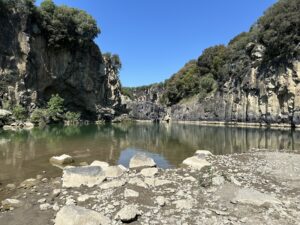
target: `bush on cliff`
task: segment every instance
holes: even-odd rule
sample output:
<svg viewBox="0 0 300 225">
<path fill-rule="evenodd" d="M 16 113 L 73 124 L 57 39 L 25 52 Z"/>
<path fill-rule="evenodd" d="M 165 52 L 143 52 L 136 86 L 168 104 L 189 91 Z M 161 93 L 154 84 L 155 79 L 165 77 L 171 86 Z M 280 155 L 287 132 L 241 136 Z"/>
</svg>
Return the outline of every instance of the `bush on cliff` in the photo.
<svg viewBox="0 0 300 225">
<path fill-rule="evenodd" d="M 48 41 L 48 45 L 54 47 L 64 47 L 76 44 L 82 45 L 91 41 L 100 33 L 100 29 L 97 26 L 95 19 L 84 11 L 77 9 L 65 6 L 56 6 L 52 0 L 46 0 L 42 2 L 40 7 L 38 11 L 39 15 L 37 20 L 42 28 L 47 37 Z"/>
</svg>

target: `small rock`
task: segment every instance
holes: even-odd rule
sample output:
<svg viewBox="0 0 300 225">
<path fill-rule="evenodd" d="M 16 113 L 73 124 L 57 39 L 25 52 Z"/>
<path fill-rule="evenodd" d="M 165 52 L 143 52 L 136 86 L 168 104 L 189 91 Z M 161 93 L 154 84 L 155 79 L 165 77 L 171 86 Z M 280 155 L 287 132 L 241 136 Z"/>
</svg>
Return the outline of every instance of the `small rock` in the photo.
<svg viewBox="0 0 300 225">
<path fill-rule="evenodd" d="M 78 203 L 79 202 L 84 202 L 91 198 L 92 198 L 92 196 L 85 194 L 80 196 L 77 198 Z"/>
<path fill-rule="evenodd" d="M 197 150 L 195 153 L 195 155 L 199 156 L 201 158 L 206 158 L 208 156 L 213 156 L 213 155 L 210 151 L 206 150 Z"/>
<path fill-rule="evenodd" d="M 156 199 L 157 204 L 162 207 L 165 206 L 166 202 L 165 198 L 162 196 L 158 196 Z"/>
<path fill-rule="evenodd" d="M 106 169 L 104 168 L 109 167 L 109 164 L 107 162 L 99 161 L 96 160 L 94 161 L 89 165 L 94 166 L 99 166 L 103 169 Z"/>
<path fill-rule="evenodd" d="M 220 186 L 220 185 L 224 184 L 225 180 L 223 176 L 215 176 L 217 177 L 213 177 L 212 180 L 212 185 L 216 186 Z"/>
<path fill-rule="evenodd" d="M 104 170 L 105 174 L 107 178 L 116 178 L 122 175 L 123 175 L 124 171 L 123 168 L 122 168 L 119 166 L 108 166 L 110 167 L 105 167 Z"/>
<path fill-rule="evenodd" d="M 46 201 L 46 199 L 44 198 L 40 199 L 37 201 L 37 202 L 41 204 L 41 203 L 45 203 Z"/>
<path fill-rule="evenodd" d="M 50 209 L 51 207 L 51 205 L 47 203 L 42 204 L 40 206 L 40 210 L 44 211 Z"/>
<path fill-rule="evenodd" d="M 109 218 L 106 217 L 102 214 L 92 210 L 86 209 L 82 207 L 76 206 L 64 206 L 64 207 L 60 209 L 56 216 L 55 221 L 55 225 L 108 225 L 112 224 Z"/>
<path fill-rule="evenodd" d="M 39 181 L 37 179 L 31 178 L 29 179 L 28 179 L 24 181 L 20 184 L 21 187 L 26 188 L 30 188 L 37 185 Z"/>
<path fill-rule="evenodd" d="M 146 169 L 142 169 L 140 173 L 145 177 L 151 177 L 155 176 L 158 172 L 158 169 L 156 168 L 144 168 Z"/>
<path fill-rule="evenodd" d="M 241 186 L 241 183 L 240 182 L 236 180 L 234 176 L 231 176 L 230 179 L 231 182 L 238 186 Z"/>
<path fill-rule="evenodd" d="M 57 202 L 52 206 L 54 207 L 52 207 L 54 211 L 58 211 L 60 208 Z"/>
<path fill-rule="evenodd" d="M 74 162 L 73 158 L 71 156 L 64 154 L 60 156 L 54 156 L 50 158 L 50 163 L 61 165 L 69 164 Z"/>
<path fill-rule="evenodd" d="M 119 211 L 115 217 L 116 220 L 121 220 L 123 222 L 127 222 L 125 223 L 131 222 L 137 219 L 138 216 L 141 215 L 141 214 L 137 207 L 133 205 L 130 205 L 126 206 Z"/>
<path fill-rule="evenodd" d="M 130 160 L 129 164 L 129 168 L 133 168 L 150 167 L 155 167 L 156 165 L 155 161 L 152 158 L 148 157 L 144 154 L 137 154 L 133 156 Z"/>
<path fill-rule="evenodd" d="M 125 185 L 126 183 L 126 181 L 124 180 L 115 180 L 113 181 L 107 182 L 100 185 L 100 188 L 103 189 L 107 189 L 120 187 Z"/>
<path fill-rule="evenodd" d="M 211 163 L 210 163 L 205 159 L 202 158 L 198 156 L 194 156 L 189 158 L 188 158 L 183 161 L 183 164 L 197 170 L 200 170 L 206 167 L 211 167 Z"/>
<path fill-rule="evenodd" d="M 23 206 L 23 202 L 19 200 L 15 199 L 6 199 L 1 202 L 3 209 L 8 210 L 13 207 L 14 208 L 18 208 Z"/>
<path fill-rule="evenodd" d="M 16 185 L 14 184 L 7 184 L 7 186 L 6 187 L 10 190 L 12 190 L 16 189 Z"/>
<path fill-rule="evenodd" d="M 60 195 L 61 191 L 60 189 L 54 189 L 52 195 L 54 197 L 58 197 Z"/>
<path fill-rule="evenodd" d="M 125 189 L 124 193 L 124 197 L 126 198 L 131 197 L 139 197 L 139 193 L 133 190 L 129 189 Z"/>
<path fill-rule="evenodd" d="M 192 200 L 178 200 L 174 202 L 173 202 L 176 206 L 177 209 L 192 209 L 194 205 L 194 201 Z"/>
</svg>

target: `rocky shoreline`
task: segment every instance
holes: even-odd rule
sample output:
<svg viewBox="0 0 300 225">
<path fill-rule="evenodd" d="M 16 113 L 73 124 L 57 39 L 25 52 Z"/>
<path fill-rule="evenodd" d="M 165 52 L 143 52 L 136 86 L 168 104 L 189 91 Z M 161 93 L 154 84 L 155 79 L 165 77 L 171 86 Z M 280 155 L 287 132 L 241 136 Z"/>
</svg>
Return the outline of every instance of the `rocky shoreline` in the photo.
<svg viewBox="0 0 300 225">
<path fill-rule="evenodd" d="M 241 154 L 212 156 L 210 152 L 204 151 L 197 151 L 195 155 L 183 161 L 184 166 L 176 169 L 164 169 L 156 168 L 154 160 L 142 155 L 137 155 L 131 159 L 129 169 L 122 166 L 111 166 L 104 162 L 95 161 L 91 164 L 79 167 L 65 166 L 62 177 L 48 179 L 41 175 L 34 179 L 28 179 L 16 188 L 14 195 L 2 202 L 0 217 L 0 224 L 12 225 L 41 224 L 69 225 L 74 224 L 121 224 L 125 223 L 138 224 L 300 224 L 300 174 L 300 155 L 287 152 L 274 152 L 259 150 L 254 150 Z M 66 160 L 71 163 L 71 159 L 65 156 L 55 160 Z M 14 185 L 10 185 L 5 188 L 15 189 Z"/>
</svg>

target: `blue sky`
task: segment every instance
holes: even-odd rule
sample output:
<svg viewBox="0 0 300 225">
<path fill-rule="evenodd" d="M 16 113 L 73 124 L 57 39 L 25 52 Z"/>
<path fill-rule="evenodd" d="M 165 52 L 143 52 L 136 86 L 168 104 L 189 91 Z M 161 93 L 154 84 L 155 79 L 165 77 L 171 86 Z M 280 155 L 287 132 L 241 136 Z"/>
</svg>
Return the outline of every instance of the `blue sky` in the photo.
<svg viewBox="0 0 300 225">
<path fill-rule="evenodd" d="M 120 75 L 121 81 L 123 86 L 138 86 L 163 81 L 179 70 L 185 63 L 191 59 L 196 59 L 205 48 L 218 44 L 226 44 L 236 35 L 243 31 L 247 31 L 250 27 L 263 13 L 267 8 L 276 2 L 276 0 L 165 0 L 53 0 L 58 5 L 65 4 L 69 6 L 80 8 L 86 11 L 96 19 L 102 32 L 99 37 L 95 40 L 102 52 L 110 52 L 119 54 L 123 65 Z M 39 4 L 41 0 L 36 1 Z"/>
</svg>

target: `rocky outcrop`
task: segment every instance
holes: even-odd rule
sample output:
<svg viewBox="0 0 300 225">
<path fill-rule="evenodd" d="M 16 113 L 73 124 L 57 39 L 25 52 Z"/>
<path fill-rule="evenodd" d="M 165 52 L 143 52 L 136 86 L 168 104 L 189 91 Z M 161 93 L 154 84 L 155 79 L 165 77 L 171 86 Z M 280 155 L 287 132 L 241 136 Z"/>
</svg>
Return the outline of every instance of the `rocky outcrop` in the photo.
<svg viewBox="0 0 300 225">
<path fill-rule="evenodd" d="M 291 65 L 287 65 L 276 69 L 260 70 L 255 65 L 257 59 L 253 61 L 252 66 L 244 76 L 240 76 L 244 79 L 240 80 L 233 78 L 226 82 L 224 86 L 215 93 L 207 97 L 201 102 L 192 102 L 185 104 L 178 104 L 171 107 L 171 115 L 173 120 L 214 121 L 237 122 L 250 122 L 270 124 L 279 123 L 285 123 L 293 125 L 300 125 L 300 119 L 299 115 L 300 103 L 298 93 L 300 87 L 299 83 L 300 73 L 300 61 L 294 61 Z M 262 54 L 254 51 L 252 57 Z M 264 49 L 262 47 L 258 49 Z"/>
<path fill-rule="evenodd" d="M 153 103 L 134 100 L 131 106 L 131 111 L 130 115 L 134 118 L 143 119 L 152 119 L 154 114 L 161 121 L 167 114 L 173 121 L 211 121 L 234 122 L 247 122 L 263 124 L 289 124 L 292 126 L 300 125 L 300 99 L 299 95 L 300 85 L 300 60 L 294 60 L 290 63 L 283 64 L 280 66 L 267 66 L 263 67 L 261 65 L 265 49 L 263 45 L 252 43 L 248 43 L 246 52 L 251 60 L 250 65 L 244 68 L 246 72 L 237 77 L 233 76 L 214 92 L 213 92 L 200 101 L 197 96 L 187 101 L 183 101 L 169 107 L 159 104 L 159 100 Z M 147 99 L 146 96 L 141 99 Z M 144 93 L 150 93 L 150 88 L 149 91 Z"/>
<path fill-rule="evenodd" d="M 58 48 L 49 47 L 46 38 L 31 14 L 25 10 L 19 10 L 4 10 L 0 15 L 0 26 L 2 31 L 0 35 L 0 99 L 2 107 L 6 107 L 10 105 L 21 104 L 31 111 L 35 108 L 44 106 L 46 101 L 48 101 L 52 94 L 59 94 L 65 101 L 65 105 L 68 110 L 73 111 L 80 112 L 84 118 L 93 120 L 102 119 L 103 115 L 108 112 L 113 116 L 121 109 L 121 104 L 120 83 L 117 74 L 107 66 L 97 45 L 92 41 L 76 48 L 72 48 L 65 46 Z"/>
</svg>

